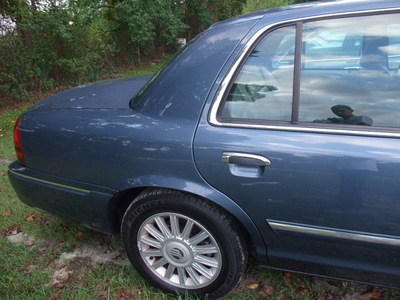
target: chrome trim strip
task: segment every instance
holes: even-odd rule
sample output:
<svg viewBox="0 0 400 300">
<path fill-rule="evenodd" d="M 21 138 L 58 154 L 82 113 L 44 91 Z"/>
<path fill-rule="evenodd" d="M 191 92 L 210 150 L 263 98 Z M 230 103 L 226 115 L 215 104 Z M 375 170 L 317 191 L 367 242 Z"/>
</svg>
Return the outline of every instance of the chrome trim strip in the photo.
<svg viewBox="0 0 400 300">
<path fill-rule="evenodd" d="M 263 156 L 259 155 L 243 153 L 235 152 L 223 152 L 221 159 L 222 159 L 222 162 L 227 163 L 231 162 L 229 161 L 230 157 L 237 157 L 248 158 L 258 160 L 265 164 L 265 166 L 270 166 L 271 164 L 270 160 Z"/>
<path fill-rule="evenodd" d="M 50 185 L 61 188 L 68 189 L 78 192 L 82 193 L 86 193 L 86 194 L 91 192 L 90 190 L 82 189 L 65 185 L 57 183 L 52 182 L 45 180 L 40 179 L 26 175 L 18 173 L 12 170 L 8 170 L 11 174 L 27 179 L 41 183 L 47 184 Z"/>
<path fill-rule="evenodd" d="M 368 136 L 379 137 L 383 137 L 400 138 L 400 133 L 396 132 L 367 131 L 363 131 L 351 130 L 326 128 L 302 127 L 297 124 L 293 124 L 293 126 L 285 125 L 287 126 L 255 124 L 241 123 L 222 123 L 218 122 L 218 124 L 213 123 L 213 125 L 216 125 L 224 127 L 229 127 L 249 129 L 265 129 L 281 131 L 303 132 L 308 133 L 323 133 L 327 134 L 348 135 Z"/>
<path fill-rule="evenodd" d="M 296 26 L 296 22 L 310 21 L 320 19 L 331 17 L 336 17 L 355 16 L 369 13 L 370 14 L 381 12 L 381 13 L 400 12 L 400 8 L 386 8 L 388 9 L 370 10 L 363 10 L 338 14 L 328 14 L 301 18 L 289 20 L 272 24 L 261 29 L 250 38 L 242 50 L 240 54 L 222 81 L 220 86 L 216 94 L 209 113 L 208 118 L 209 123 L 216 126 L 255 129 L 264 129 L 284 131 L 309 132 L 318 133 L 367 136 L 382 137 L 389 137 L 400 138 L 400 133 L 394 132 L 385 132 L 378 130 L 359 131 L 355 130 L 348 130 L 325 128 L 301 127 L 297 124 L 293 124 L 293 127 L 289 126 L 268 125 L 262 124 L 235 123 L 221 122 L 217 119 L 218 110 L 222 101 L 227 88 L 238 68 L 241 63 L 248 54 L 249 51 L 256 41 L 258 39 L 267 31 L 274 27 L 287 24 L 289 26 L 291 25 Z"/>
<path fill-rule="evenodd" d="M 365 233 L 361 233 L 353 231 L 334 230 L 323 227 L 311 227 L 307 225 L 300 224 L 287 222 L 282 222 L 274 220 L 266 220 L 273 230 L 277 231 L 298 233 L 323 237 L 328 238 L 332 238 L 349 240 L 368 243 L 380 244 L 392 246 L 400 247 L 400 237 L 393 236 L 373 235 Z"/>
</svg>

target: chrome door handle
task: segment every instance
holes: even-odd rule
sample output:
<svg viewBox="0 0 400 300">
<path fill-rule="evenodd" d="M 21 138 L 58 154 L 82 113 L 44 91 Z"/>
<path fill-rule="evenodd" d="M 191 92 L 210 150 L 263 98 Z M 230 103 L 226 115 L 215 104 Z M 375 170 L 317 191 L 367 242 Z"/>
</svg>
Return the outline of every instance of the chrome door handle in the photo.
<svg viewBox="0 0 400 300">
<path fill-rule="evenodd" d="M 244 165 L 248 165 L 252 166 L 263 167 L 271 165 L 271 164 L 270 160 L 263 156 L 259 155 L 249 154 L 245 153 L 227 152 L 223 152 L 222 155 L 222 162 L 231 164 Z"/>
</svg>

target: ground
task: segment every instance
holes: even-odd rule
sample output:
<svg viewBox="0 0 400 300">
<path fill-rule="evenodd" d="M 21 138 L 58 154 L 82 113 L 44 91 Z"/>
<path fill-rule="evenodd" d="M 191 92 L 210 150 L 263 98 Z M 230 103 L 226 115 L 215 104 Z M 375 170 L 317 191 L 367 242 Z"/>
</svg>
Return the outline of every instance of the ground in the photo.
<svg viewBox="0 0 400 300">
<path fill-rule="evenodd" d="M 307 277 L 299 280 L 299 275 L 274 271 L 277 276 L 283 276 L 283 282 L 292 285 L 291 289 L 282 289 L 281 284 L 266 282 L 259 276 L 260 269 L 256 266 L 251 266 L 242 282 L 226 299 L 236 299 L 234 295 L 239 295 L 246 290 L 254 290 L 253 294 L 259 296 L 257 299 L 277 299 L 281 300 L 290 299 L 337 299 L 348 300 L 397 299 L 390 296 L 384 290 L 374 287 L 358 284 L 336 281 L 331 281 L 314 277 Z M 118 245 L 114 237 L 93 232 L 101 239 L 100 243 L 87 243 L 83 241 L 75 246 L 70 252 L 61 252 L 48 264 L 48 268 L 52 270 L 51 274 L 46 285 L 59 289 L 68 288 L 72 283 L 81 282 L 87 274 L 95 272 L 99 266 L 117 265 L 122 266 L 131 266 L 122 247 Z M 39 252 L 53 251 L 64 248 L 63 243 L 40 239 L 34 237 L 28 234 L 15 230 L 9 232 L 6 238 L 12 244 L 22 244 L 31 249 L 35 249 Z M 119 299 L 141 299 L 120 290 Z M 104 294 L 103 299 L 109 299 Z M 34 268 L 34 264 L 27 267 Z M 296 288 L 292 289 L 294 284 Z"/>
</svg>

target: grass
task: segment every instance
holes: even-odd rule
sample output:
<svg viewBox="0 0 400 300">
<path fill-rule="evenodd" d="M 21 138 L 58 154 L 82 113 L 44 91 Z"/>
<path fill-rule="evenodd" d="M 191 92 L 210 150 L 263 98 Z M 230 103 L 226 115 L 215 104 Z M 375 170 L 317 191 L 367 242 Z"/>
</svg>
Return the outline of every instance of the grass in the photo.
<svg viewBox="0 0 400 300">
<path fill-rule="evenodd" d="M 160 68 L 162 66 L 168 62 L 171 58 L 171 56 L 167 55 L 169 56 L 165 56 L 161 59 L 155 60 L 157 61 L 152 61 L 148 62 L 141 66 L 142 67 L 131 69 L 127 69 L 117 76 L 119 77 L 127 77 L 132 76 L 143 75 L 151 73 L 156 73 Z"/>
<path fill-rule="evenodd" d="M 149 286 L 130 265 L 112 263 L 115 261 L 125 261 L 123 248 L 119 237 L 111 237 L 85 228 L 27 206 L 19 201 L 10 184 L 7 176 L 8 162 L 14 161 L 13 136 L 13 129 L 15 121 L 32 103 L 6 109 L 0 113 L 0 299 L 47 299 L 80 299 L 84 300 L 97 299 L 173 299 L 173 297 Z M 367 286 L 345 282 L 324 280 L 312 277 L 262 269 L 251 263 L 245 277 L 236 289 L 223 299 L 299 299 L 303 300 L 320 299 L 359 299 L 360 295 L 366 290 Z M 75 253 L 89 246 L 93 249 L 100 249 L 100 255 L 118 253 L 111 262 L 94 264 L 92 258 L 87 256 L 78 256 L 70 260 L 62 259 L 67 254 Z M 122 76 L 128 76 L 155 72 L 161 61 L 138 70 L 127 70 Z M 375 294 L 381 299 L 400 299 L 400 292 L 388 289 L 379 289 Z M 181 296 L 174 299 L 189 300 L 194 298 Z M 12 242 L 15 237 L 23 238 L 19 243 Z"/>
</svg>

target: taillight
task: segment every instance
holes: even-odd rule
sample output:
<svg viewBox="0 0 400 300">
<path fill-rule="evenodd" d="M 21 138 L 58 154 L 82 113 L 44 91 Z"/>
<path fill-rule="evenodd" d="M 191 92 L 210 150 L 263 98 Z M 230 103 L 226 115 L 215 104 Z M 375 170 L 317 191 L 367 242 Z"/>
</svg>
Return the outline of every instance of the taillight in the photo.
<svg viewBox="0 0 400 300">
<path fill-rule="evenodd" d="M 17 119 L 16 123 L 15 121 L 14 132 L 14 143 L 17 159 L 20 165 L 26 166 L 26 164 L 22 150 L 22 146 L 20 134 L 19 129 L 19 127 L 22 115 Z"/>
</svg>

